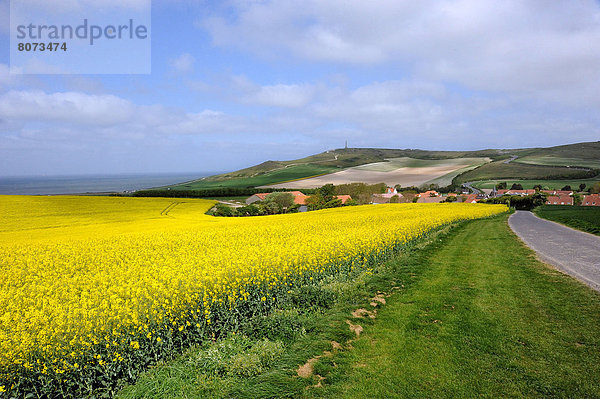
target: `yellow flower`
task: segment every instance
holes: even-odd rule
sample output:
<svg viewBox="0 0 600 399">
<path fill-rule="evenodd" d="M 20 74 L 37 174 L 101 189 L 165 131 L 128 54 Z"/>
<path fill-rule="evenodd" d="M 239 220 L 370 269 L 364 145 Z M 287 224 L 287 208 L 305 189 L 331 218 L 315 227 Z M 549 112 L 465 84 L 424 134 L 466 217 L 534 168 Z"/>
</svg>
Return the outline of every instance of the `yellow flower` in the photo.
<svg viewBox="0 0 600 399">
<path fill-rule="evenodd" d="M 316 278 L 321 274 L 363 267 L 366 258 L 421 236 L 431 229 L 457 221 L 489 216 L 506 211 L 504 205 L 458 204 L 396 204 L 339 208 L 305 213 L 241 218 L 216 218 L 205 214 L 215 201 L 189 199 L 62 196 L 52 197 L 0 196 L 0 213 L 2 220 L 0 299 L 0 371 L 24 364 L 34 353 L 42 353 L 44 364 L 82 358 L 94 346 L 104 342 L 106 352 L 139 349 L 140 339 L 151 339 L 154 335 L 149 329 L 179 326 L 180 331 L 200 317 L 209 325 L 215 307 L 233 308 L 243 301 L 253 301 L 256 288 L 265 289 L 259 296 L 261 303 L 274 296 L 266 290 L 294 287 L 296 282 Z M 122 355 L 111 355 L 104 360 L 122 360 Z"/>
</svg>

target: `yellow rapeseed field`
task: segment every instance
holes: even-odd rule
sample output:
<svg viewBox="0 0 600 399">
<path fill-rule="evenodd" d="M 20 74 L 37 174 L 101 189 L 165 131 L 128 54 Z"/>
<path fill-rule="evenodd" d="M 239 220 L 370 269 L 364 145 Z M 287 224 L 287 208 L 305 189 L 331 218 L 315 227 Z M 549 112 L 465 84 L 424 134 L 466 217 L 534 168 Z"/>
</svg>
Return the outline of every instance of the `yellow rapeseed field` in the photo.
<svg viewBox="0 0 600 399">
<path fill-rule="evenodd" d="M 139 353 L 151 353 L 155 347 L 190 336 L 197 330 L 208 331 L 214 320 L 235 312 L 246 302 L 259 306 L 276 300 L 276 293 L 298 282 L 340 269 L 363 266 L 366 259 L 418 237 L 432 228 L 459 220 L 489 216 L 506 211 L 504 205 L 450 204 L 395 204 L 338 208 L 298 214 L 237 218 L 217 218 L 203 214 L 215 203 L 204 200 L 152 198 L 0 196 L 0 373 L 0 387 L 6 390 L 24 374 L 52 376 L 73 375 L 87 369 L 104 370 Z"/>
</svg>

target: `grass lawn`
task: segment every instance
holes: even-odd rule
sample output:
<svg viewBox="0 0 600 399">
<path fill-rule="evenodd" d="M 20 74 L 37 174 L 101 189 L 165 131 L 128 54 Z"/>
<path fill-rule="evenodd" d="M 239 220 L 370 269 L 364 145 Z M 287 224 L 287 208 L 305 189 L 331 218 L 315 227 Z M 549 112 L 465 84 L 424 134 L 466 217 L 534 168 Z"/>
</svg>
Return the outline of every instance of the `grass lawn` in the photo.
<svg viewBox="0 0 600 399">
<path fill-rule="evenodd" d="M 436 397 L 600 397 L 600 295 L 573 279 L 541 264 L 510 230 L 506 222 L 507 215 L 449 226 L 374 269 L 342 282 L 334 281 L 312 296 L 316 311 L 304 315 L 288 311 L 265 320 L 246 334 L 191 349 L 183 356 L 154 368 L 120 393 L 119 398 L 182 398 L 203 397 L 270 398 L 293 397 L 345 398 Z M 350 313 L 357 308 L 378 309 L 376 319 L 354 317 Z M 313 374 L 305 378 L 298 377 L 298 368 L 312 358 Z M 384 298 L 388 304 L 371 307 L 372 298 L 377 292 L 393 294 Z M 330 306 L 318 306 L 326 296 L 326 292 L 335 293 L 336 303 Z M 348 322 L 365 328 L 359 339 L 348 327 Z"/>
<path fill-rule="evenodd" d="M 536 185 L 540 185 L 544 188 L 559 190 L 566 185 L 570 185 L 574 190 L 578 190 L 581 183 L 586 184 L 586 187 L 590 187 L 596 182 L 600 181 L 600 177 L 595 179 L 573 179 L 551 180 L 525 180 L 515 179 L 493 180 L 478 181 L 472 184 L 474 187 L 482 189 L 492 189 L 497 184 L 501 182 L 506 182 L 509 189 L 514 182 L 522 185 L 524 189 L 532 189 Z"/>
<path fill-rule="evenodd" d="M 600 207 L 588 206 L 561 206 L 545 205 L 535 209 L 535 213 L 540 217 L 560 223 L 568 226 L 577 229 L 594 234 L 600 235 Z"/>
<path fill-rule="evenodd" d="M 409 259 L 404 259 L 405 280 L 417 280 L 403 292 L 390 297 L 374 324 L 365 326 L 365 333 L 353 345 L 355 349 L 343 352 L 331 360 L 338 367 L 332 367 L 323 390 L 312 390 L 309 396 L 347 398 L 430 397 L 600 397 L 600 329 L 600 295 L 576 281 L 538 262 L 530 251 L 517 240 L 506 224 L 506 215 L 498 218 L 468 222 L 450 235 Z"/>
</svg>

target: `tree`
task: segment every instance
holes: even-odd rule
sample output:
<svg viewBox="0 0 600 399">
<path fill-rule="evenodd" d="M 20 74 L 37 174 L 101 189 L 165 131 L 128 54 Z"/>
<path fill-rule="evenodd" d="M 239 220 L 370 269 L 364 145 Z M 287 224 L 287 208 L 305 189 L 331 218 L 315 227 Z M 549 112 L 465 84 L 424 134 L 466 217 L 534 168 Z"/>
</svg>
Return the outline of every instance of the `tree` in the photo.
<svg viewBox="0 0 600 399">
<path fill-rule="evenodd" d="M 584 191 L 586 187 L 586 184 L 585 183 L 581 183 L 579 186 L 579 191 Z"/>
<path fill-rule="evenodd" d="M 314 210 L 323 209 L 325 202 L 323 196 L 320 192 L 317 192 L 306 199 L 305 203 L 306 203 L 308 210 Z"/>
<path fill-rule="evenodd" d="M 227 217 L 234 216 L 234 210 L 230 207 L 221 203 L 217 203 L 215 207 L 214 216 L 222 216 Z"/>
<path fill-rule="evenodd" d="M 266 214 L 270 215 L 275 214 L 281 213 L 281 207 L 275 202 L 274 201 L 268 202 L 265 201 L 263 204 L 264 209 Z"/>
<path fill-rule="evenodd" d="M 342 206 L 342 200 L 337 198 L 334 198 L 329 201 L 328 201 L 324 204 L 324 208 L 333 208 Z"/>
<path fill-rule="evenodd" d="M 236 215 L 239 216 L 256 216 L 260 214 L 259 209 L 256 205 L 252 204 L 246 206 L 240 207 L 236 209 Z"/>
<path fill-rule="evenodd" d="M 397 195 L 393 195 L 390 199 L 390 203 L 399 203 L 400 201 L 400 197 L 396 194 Z"/>
<path fill-rule="evenodd" d="M 541 191 L 542 190 L 542 186 L 539 184 L 537 184 L 533 186 L 533 189 L 537 191 Z"/>
<path fill-rule="evenodd" d="M 560 190 L 567 191 L 571 191 L 572 189 L 570 185 L 566 185 Z"/>
<path fill-rule="evenodd" d="M 318 189 L 318 191 L 322 196 L 323 197 L 325 202 L 331 201 L 333 198 L 335 194 L 335 186 L 332 184 L 327 184 Z"/>
<path fill-rule="evenodd" d="M 497 184 L 496 185 L 496 189 L 498 190 L 507 189 L 507 182 L 501 182 Z"/>
<path fill-rule="evenodd" d="M 590 189 L 590 193 L 595 194 L 600 193 L 600 182 L 596 182 L 598 183 L 593 184 L 591 188 Z"/>
<path fill-rule="evenodd" d="M 285 211 L 293 205 L 294 205 L 294 195 L 290 193 L 282 192 L 277 192 L 269 194 L 266 198 L 264 204 L 273 203 L 277 204 L 280 213 Z"/>
<path fill-rule="evenodd" d="M 513 183 L 511 187 L 511 190 L 523 190 L 523 186 L 519 183 Z"/>
</svg>

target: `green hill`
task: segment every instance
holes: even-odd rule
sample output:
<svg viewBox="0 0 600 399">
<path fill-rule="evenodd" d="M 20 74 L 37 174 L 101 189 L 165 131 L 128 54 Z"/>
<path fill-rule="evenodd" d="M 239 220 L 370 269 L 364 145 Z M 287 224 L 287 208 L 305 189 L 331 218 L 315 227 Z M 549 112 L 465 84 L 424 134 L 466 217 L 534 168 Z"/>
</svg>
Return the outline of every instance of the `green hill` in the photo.
<svg viewBox="0 0 600 399">
<path fill-rule="evenodd" d="M 255 187 L 274 184 L 332 173 L 348 168 L 378 162 L 386 162 L 390 159 L 405 157 L 421 160 L 435 160 L 484 157 L 491 158 L 491 162 L 456 176 L 453 183 L 509 178 L 534 179 L 579 179 L 595 177 L 600 166 L 600 142 L 588 142 L 544 148 L 510 149 L 489 149 L 473 151 L 432 151 L 412 149 L 344 148 L 329 151 L 290 161 L 267 161 L 257 165 L 236 171 L 170 186 L 171 189 L 186 190 L 209 189 L 224 187 Z"/>
</svg>

